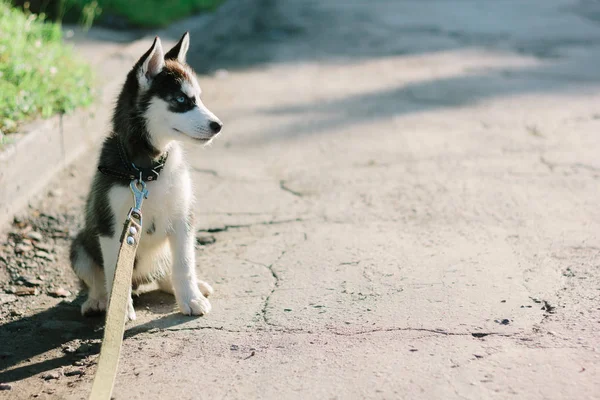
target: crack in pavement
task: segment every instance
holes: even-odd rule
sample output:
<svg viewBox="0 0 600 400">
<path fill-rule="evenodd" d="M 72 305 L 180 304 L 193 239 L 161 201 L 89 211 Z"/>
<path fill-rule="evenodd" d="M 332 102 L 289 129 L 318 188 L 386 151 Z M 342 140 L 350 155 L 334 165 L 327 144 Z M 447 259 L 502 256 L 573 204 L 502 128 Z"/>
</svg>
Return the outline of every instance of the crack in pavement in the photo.
<svg viewBox="0 0 600 400">
<path fill-rule="evenodd" d="M 197 212 L 194 214 L 199 215 L 218 215 L 237 216 L 241 215 L 246 216 L 262 216 L 272 214 L 269 212 L 218 212 L 213 211 L 209 212 Z"/>
<path fill-rule="evenodd" d="M 347 333 L 333 330 L 328 331 L 339 336 L 351 336 L 369 334 L 380 332 L 393 332 L 406 331 L 425 332 L 447 336 L 471 336 L 475 338 L 482 338 L 487 336 L 491 336 L 510 337 L 517 334 L 505 334 L 497 332 L 467 332 L 465 333 L 451 332 L 439 329 L 417 328 L 412 328 L 408 327 L 406 328 L 377 328 L 369 330 L 364 331 L 352 332 Z"/>
<path fill-rule="evenodd" d="M 248 228 L 249 227 L 261 225 L 276 225 L 290 223 L 299 222 L 303 222 L 307 220 L 299 217 L 294 219 L 282 220 L 262 221 L 253 223 L 243 224 L 230 224 L 220 227 L 204 229 L 200 229 L 196 232 L 214 233 L 227 231 L 230 229 Z"/>
<path fill-rule="evenodd" d="M 249 332 L 247 331 L 239 330 L 227 329 L 223 327 L 201 326 L 197 327 L 193 327 L 171 328 L 167 328 L 159 330 L 161 331 L 169 331 L 173 332 L 182 331 L 187 331 L 208 330 L 214 330 L 227 332 L 232 333 L 240 333 Z"/>
<path fill-rule="evenodd" d="M 127 338 L 131 338 L 137 335 L 146 333 L 147 334 L 154 334 L 164 332 L 191 331 L 207 330 L 211 330 L 222 331 L 232 333 L 242 333 L 247 331 L 228 329 L 222 326 L 221 327 L 209 326 L 198 326 L 196 327 L 183 327 L 179 328 L 173 327 L 168 327 L 162 328 L 156 327 L 148 329 L 148 328 L 139 328 L 134 327 L 126 331 L 125 336 Z"/>
<path fill-rule="evenodd" d="M 307 330 L 300 328 L 287 328 L 271 322 L 267 318 L 266 313 L 270 297 L 278 286 L 278 277 L 270 294 L 265 301 L 261 312 L 264 322 L 271 327 L 276 328 L 268 330 L 261 329 L 253 330 L 240 330 L 230 329 L 223 327 L 208 326 L 188 327 L 175 328 L 171 327 L 167 328 L 156 328 L 139 332 L 152 334 L 156 333 L 167 332 L 211 330 L 233 333 L 247 333 L 265 331 L 278 332 L 286 334 L 310 334 L 308 335 L 323 333 L 349 337 L 353 336 L 366 335 L 382 332 L 424 332 L 444 336 L 455 336 L 481 338 L 489 336 L 502 337 L 513 337 L 519 335 L 515 333 L 483 332 L 453 332 L 440 329 L 418 328 L 404 327 L 406 328 L 376 328 L 362 331 L 350 332 L 344 332 L 333 329 L 327 329 L 324 331 L 317 331 Z M 278 276 L 272 271 L 273 277 Z M 287 253 L 284 251 L 280 257 Z"/>
<path fill-rule="evenodd" d="M 199 326 L 195 327 L 168 327 L 162 328 L 156 327 L 149 329 L 139 328 L 141 329 L 132 328 L 128 330 L 125 335 L 126 338 L 132 338 L 137 335 L 146 333 L 147 334 L 153 334 L 167 332 L 192 331 L 208 330 L 221 331 L 231 333 L 240 333 L 251 332 L 249 331 L 229 329 L 222 326 L 221 327 L 211 326 Z"/>
<path fill-rule="evenodd" d="M 287 252 L 287 249 L 282 251 L 282 252 L 279 256 L 274 262 L 267 266 L 265 266 L 270 272 L 274 280 L 274 284 L 270 292 L 267 296 L 261 310 L 261 315 L 264 323 L 268 325 L 277 327 L 277 325 L 270 322 L 267 317 L 267 310 L 271 297 L 275 291 L 279 287 L 280 281 L 279 277 L 273 268 L 273 265 L 277 263 Z"/>
<path fill-rule="evenodd" d="M 280 189 L 289 193 L 297 197 L 304 197 L 304 194 L 300 192 L 294 190 L 286 186 L 286 182 L 284 180 L 280 180 Z"/>
<path fill-rule="evenodd" d="M 557 168 L 568 168 L 575 169 L 579 168 L 588 170 L 594 172 L 600 172 L 600 167 L 597 167 L 578 162 L 574 163 L 560 163 L 552 162 L 548 160 L 542 155 L 540 155 L 540 162 L 549 168 L 552 173 Z"/>
</svg>

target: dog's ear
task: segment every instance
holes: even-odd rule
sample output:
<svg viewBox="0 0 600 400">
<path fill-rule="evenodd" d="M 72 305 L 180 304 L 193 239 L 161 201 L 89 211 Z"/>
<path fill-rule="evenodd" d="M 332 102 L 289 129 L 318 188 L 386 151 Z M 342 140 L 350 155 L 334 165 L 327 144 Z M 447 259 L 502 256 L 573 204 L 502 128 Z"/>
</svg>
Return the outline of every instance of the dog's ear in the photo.
<svg viewBox="0 0 600 400">
<path fill-rule="evenodd" d="M 165 59 L 176 60 L 184 64 L 186 60 L 186 55 L 189 48 L 189 32 L 185 32 L 177 44 L 165 54 Z"/>
<path fill-rule="evenodd" d="M 160 39 L 157 35 L 150 49 L 142 56 L 138 62 L 139 69 L 137 74 L 139 83 L 142 88 L 147 89 L 150 85 L 152 79 L 158 75 L 162 70 L 165 64 L 164 59 L 164 54 Z"/>
</svg>

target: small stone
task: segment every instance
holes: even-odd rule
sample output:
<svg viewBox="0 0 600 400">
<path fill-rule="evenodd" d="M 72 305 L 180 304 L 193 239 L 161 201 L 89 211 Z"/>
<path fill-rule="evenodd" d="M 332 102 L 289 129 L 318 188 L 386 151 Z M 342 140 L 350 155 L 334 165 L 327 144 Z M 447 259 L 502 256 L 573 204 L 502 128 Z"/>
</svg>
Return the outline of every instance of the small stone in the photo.
<svg viewBox="0 0 600 400">
<path fill-rule="evenodd" d="M 38 251 L 35 254 L 36 257 L 44 259 L 50 261 L 54 261 L 54 257 L 52 255 L 45 251 L 40 251 L 42 250 Z"/>
<path fill-rule="evenodd" d="M 26 286 L 30 287 L 41 286 L 44 282 L 40 279 L 36 279 L 32 277 L 22 276 L 18 276 L 20 277 L 16 280 L 20 282 L 21 282 Z"/>
<path fill-rule="evenodd" d="M 49 252 L 51 251 L 51 247 L 49 244 L 41 242 L 33 242 L 33 245 L 36 249 L 44 251 Z"/>
<path fill-rule="evenodd" d="M 15 254 L 22 254 L 30 251 L 34 248 L 30 245 L 24 243 L 20 243 L 16 245 L 14 249 Z"/>
<path fill-rule="evenodd" d="M 0 293 L 0 305 L 5 304 L 11 303 L 17 300 L 17 297 L 13 294 L 6 294 Z"/>
<path fill-rule="evenodd" d="M 42 378 L 45 380 L 56 380 L 60 378 L 60 373 L 57 371 L 52 371 L 42 375 Z"/>
<path fill-rule="evenodd" d="M 36 241 L 40 241 L 43 239 L 43 235 L 42 237 L 41 233 L 35 231 L 31 231 L 26 234 L 26 237 L 32 240 Z"/>
<path fill-rule="evenodd" d="M 72 365 L 77 366 L 83 366 L 85 365 L 84 362 L 83 362 L 79 360 L 75 361 L 74 361 Z"/>
<path fill-rule="evenodd" d="M 239 350 L 239 346 L 235 344 L 233 344 L 230 346 L 230 350 L 235 351 Z"/>
<path fill-rule="evenodd" d="M 11 388 L 13 387 L 9 384 L 5 383 L 0 383 L 0 391 L 5 391 L 13 389 Z"/>
<path fill-rule="evenodd" d="M 72 354 L 76 352 L 78 350 L 75 347 L 71 346 L 66 346 L 62 348 L 62 351 L 67 354 Z"/>
<path fill-rule="evenodd" d="M 84 371 L 77 369 L 75 370 L 68 371 L 63 374 L 66 376 L 80 376 L 84 374 Z"/>
<path fill-rule="evenodd" d="M 92 345 L 88 343 L 83 343 L 78 347 L 79 348 L 75 351 L 80 354 L 84 354 L 91 353 L 92 349 Z"/>
<path fill-rule="evenodd" d="M 57 289 L 50 291 L 48 294 L 53 297 L 59 298 L 63 298 L 71 296 L 71 292 L 63 288 L 57 288 Z"/>
<path fill-rule="evenodd" d="M 52 237 L 55 238 L 66 238 L 70 237 L 70 233 L 67 231 L 59 231 L 57 230 L 52 233 Z"/>
<path fill-rule="evenodd" d="M 38 293 L 38 289 L 34 287 L 28 287 L 22 286 L 24 287 L 19 287 L 14 289 L 14 294 L 18 296 L 24 296 L 37 295 Z"/>
<path fill-rule="evenodd" d="M 14 226 L 20 229 L 23 229 L 27 227 L 28 225 L 28 223 L 21 218 L 19 217 L 15 217 L 13 221 Z"/>
</svg>

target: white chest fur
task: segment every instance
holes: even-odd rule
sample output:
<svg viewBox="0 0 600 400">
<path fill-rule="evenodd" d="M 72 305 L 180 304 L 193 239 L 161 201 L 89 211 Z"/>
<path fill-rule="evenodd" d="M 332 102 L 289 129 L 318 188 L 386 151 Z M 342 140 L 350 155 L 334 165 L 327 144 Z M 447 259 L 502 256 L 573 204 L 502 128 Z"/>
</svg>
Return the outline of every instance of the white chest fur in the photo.
<svg viewBox="0 0 600 400">
<path fill-rule="evenodd" d="M 134 273 L 134 277 L 143 277 L 162 274 L 162 270 L 169 262 L 168 237 L 173 231 L 174 221 L 189 218 L 188 214 L 193 200 L 192 195 L 191 181 L 187 167 L 183 161 L 181 149 L 175 143 L 169 151 L 169 158 L 157 181 L 147 183 L 148 198 L 144 200 L 142 207 L 142 234 L 138 248 Z M 129 186 L 114 186 L 109 193 L 109 202 L 115 218 L 115 236 L 121 235 L 121 226 L 133 204 L 133 195 Z"/>
</svg>

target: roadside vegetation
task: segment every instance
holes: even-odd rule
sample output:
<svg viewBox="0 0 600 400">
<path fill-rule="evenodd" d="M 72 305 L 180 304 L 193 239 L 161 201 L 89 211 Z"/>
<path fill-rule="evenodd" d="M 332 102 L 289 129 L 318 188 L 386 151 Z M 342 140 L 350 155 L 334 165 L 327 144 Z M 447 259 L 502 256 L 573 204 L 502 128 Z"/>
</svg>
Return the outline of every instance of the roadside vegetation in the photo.
<svg viewBox="0 0 600 400">
<path fill-rule="evenodd" d="M 175 0 L 171 1 L 159 0 L 37 0 L 36 10 L 48 13 L 53 19 L 73 23 L 77 22 L 89 27 L 92 22 L 102 25 L 119 28 L 150 28 L 163 27 L 178 20 L 196 13 L 213 11 L 225 0 Z M 19 4 L 25 0 L 13 0 Z"/>
<path fill-rule="evenodd" d="M 140 27 L 163 27 L 177 20 L 193 14 L 204 11 L 212 11 L 224 0 L 177 0 L 173 1 L 157 0 L 98 0 L 97 2 L 104 15 L 115 15 L 126 19 L 130 24 Z M 90 1 L 88 0 L 74 0 L 82 2 L 84 6 Z"/>
<path fill-rule="evenodd" d="M 61 27 L 59 23 L 45 22 L 44 14 L 36 15 L 13 7 L 4 0 L 0 0 L 0 145 L 10 140 L 3 134 L 14 132 L 20 123 L 38 117 L 48 117 L 54 114 L 68 112 L 78 107 L 91 104 L 93 97 L 91 68 L 83 61 L 77 58 L 69 47 L 63 44 Z"/>
</svg>

